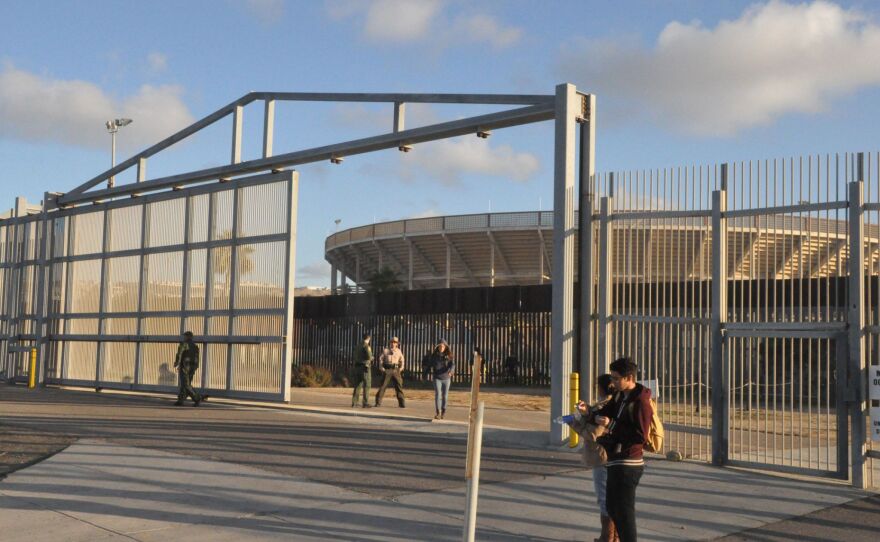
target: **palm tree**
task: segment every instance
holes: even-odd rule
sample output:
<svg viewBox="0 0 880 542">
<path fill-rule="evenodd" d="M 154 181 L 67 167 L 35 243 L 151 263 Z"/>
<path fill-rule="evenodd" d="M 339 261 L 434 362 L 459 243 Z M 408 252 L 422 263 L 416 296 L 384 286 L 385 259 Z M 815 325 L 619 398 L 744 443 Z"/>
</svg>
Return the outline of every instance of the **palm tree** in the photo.
<svg viewBox="0 0 880 542">
<path fill-rule="evenodd" d="M 372 273 L 367 277 L 368 283 L 366 287 L 366 291 L 371 293 L 376 292 L 399 291 L 402 287 L 402 282 L 397 278 L 397 273 L 387 266 L 383 267 Z"/>
<path fill-rule="evenodd" d="M 232 246 L 227 245 L 212 249 L 211 254 L 211 268 L 213 273 L 222 275 L 224 284 L 229 285 L 231 280 L 231 266 Z M 254 247 L 246 245 L 238 245 L 236 277 L 240 277 L 249 274 L 254 270 L 255 266 L 253 255 L 255 251 Z M 232 238 L 232 234 L 231 230 L 225 230 L 217 236 L 217 240 L 227 240 Z"/>
</svg>

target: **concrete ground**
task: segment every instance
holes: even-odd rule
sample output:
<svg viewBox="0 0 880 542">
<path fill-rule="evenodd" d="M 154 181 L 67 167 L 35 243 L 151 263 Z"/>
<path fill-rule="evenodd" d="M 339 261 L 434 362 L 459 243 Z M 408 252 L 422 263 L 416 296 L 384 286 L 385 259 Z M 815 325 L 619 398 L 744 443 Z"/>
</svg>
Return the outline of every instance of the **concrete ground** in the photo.
<svg viewBox="0 0 880 542">
<path fill-rule="evenodd" d="M 2 424 L 48 434 L 62 433 L 79 440 L 45 461 L 8 475 L 0 483 L 0 541 L 117 540 L 327 540 L 459 540 L 464 506 L 464 424 L 381 417 L 353 417 L 313 410 L 267 409 L 211 401 L 199 408 L 170 406 L 171 398 L 46 389 L 29 391 L 20 387 L 0 386 Z M 852 500 L 866 496 L 843 485 L 777 477 L 689 462 L 650 461 L 640 486 L 638 505 L 640 540 L 706 540 L 755 530 L 820 513 L 831 506 L 860 506 Z M 512 442 L 532 431 L 489 430 L 484 450 L 477 539 L 482 540 L 591 540 L 598 532 L 589 472 L 579 467 L 575 453 Z M 861 527 L 842 530 L 846 540 L 872 540 L 871 524 Z"/>
</svg>

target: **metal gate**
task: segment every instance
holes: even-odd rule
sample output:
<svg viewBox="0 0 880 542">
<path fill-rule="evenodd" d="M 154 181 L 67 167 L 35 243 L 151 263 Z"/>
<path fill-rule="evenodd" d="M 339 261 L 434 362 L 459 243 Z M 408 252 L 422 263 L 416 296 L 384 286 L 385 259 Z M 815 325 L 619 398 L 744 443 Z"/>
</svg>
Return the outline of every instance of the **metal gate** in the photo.
<svg viewBox="0 0 880 542">
<path fill-rule="evenodd" d="M 866 360 L 876 359 L 877 277 L 880 272 L 880 226 L 868 216 L 879 208 L 877 157 L 860 153 L 610 174 L 594 179 L 593 192 L 602 195 L 594 212 L 593 241 L 585 269 L 594 269 L 596 280 L 595 328 L 585 328 L 595 334 L 596 372 L 605 372 L 615 356 L 630 355 L 640 364 L 642 382 L 652 387 L 668 436 L 666 447 L 690 458 L 813 475 L 848 478 L 859 488 L 872 484 L 870 461 L 877 453 L 868 450 Z"/>
<path fill-rule="evenodd" d="M 213 394 L 289 401 L 289 373 L 292 333 L 293 242 L 296 220 L 297 172 L 283 171 L 163 193 L 18 216 L 0 222 L 0 236 L 4 241 L 0 266 L 3 281 L 0 347 L 0 371 L 12 380 L 23 380 L 28 373 L 27 361 L 30 347 L 38 347 L 44 382 L 104 388 L 171 391 L 176 388 L 175 350 L 182 331 L 192 330 L 201 344 L 203 362 L 194 379 Z"/>
</svg>

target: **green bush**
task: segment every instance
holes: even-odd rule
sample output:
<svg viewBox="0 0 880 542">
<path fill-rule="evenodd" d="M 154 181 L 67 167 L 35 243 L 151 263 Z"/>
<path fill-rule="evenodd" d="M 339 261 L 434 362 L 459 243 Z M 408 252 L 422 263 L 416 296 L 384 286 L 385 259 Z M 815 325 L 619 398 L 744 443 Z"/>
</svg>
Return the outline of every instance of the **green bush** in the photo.
<svg viewBox="0 0 880 542">
<path fill-rule="evenodd" d="M 333 375 L 329 370 L 322 368 L 309 365 L 293 366 L 292 372 L 291 385 L 295 387 L 327 387 L 331 385 L 333 381 Z"/>
</svg>

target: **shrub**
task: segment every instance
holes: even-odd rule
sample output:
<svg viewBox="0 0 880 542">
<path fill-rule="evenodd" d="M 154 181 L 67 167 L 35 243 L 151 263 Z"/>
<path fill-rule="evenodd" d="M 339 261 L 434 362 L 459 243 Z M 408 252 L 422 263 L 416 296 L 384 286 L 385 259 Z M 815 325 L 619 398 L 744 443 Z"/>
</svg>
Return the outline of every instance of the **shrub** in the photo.
<svg viewBox="0 0 880 542">
<path fill-rule="evenodd" d="M 325 387 L 330 386 L 333 380 L 333 375 L 326 369 L 309 365 L 300 365 L 292 367 L 291 385 L 295 387 Z"/>
<path fill-rule="evenodd" d="M 346 367 L 339 367 L 334 370 L 332 377 L 332 381 L 334 386 L 341 387 L 351 387 L 350 374 L 350 369 Z"/>
</svg>

